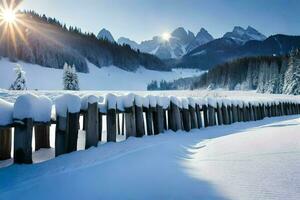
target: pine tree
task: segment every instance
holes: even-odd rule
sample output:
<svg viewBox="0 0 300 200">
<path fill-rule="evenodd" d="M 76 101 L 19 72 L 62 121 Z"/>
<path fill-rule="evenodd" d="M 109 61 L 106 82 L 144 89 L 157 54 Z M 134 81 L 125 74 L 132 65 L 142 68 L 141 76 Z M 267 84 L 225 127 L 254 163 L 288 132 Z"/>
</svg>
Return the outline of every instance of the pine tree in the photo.
<svg viewBox="0 0 300 200">
<path fill-rule="evenodd" d="M 291 52 L 289 60 L 288 68 L 285 74 L 284 86 L 283 91 L 285 94 L 289 94 L 298 95 L 300 94 L 300 53 L 298 49 Z"/>
<path fill-rule="evenodd" d="M 16 74 L 16 79 L 12 85 L 10 86 L 10 90 L 25 90 L 27 89 L 26 84 L 26 79 L 25 74 L 26 74 L 24 70 L 22 69 L 21 65 L 17 64 L 15 68 L 14 69 L 14 70 Z"/>
<path fill-rule="evenodd" d="M 63 73 L 63 80 L 64 90 L 79 90 L 79 84 L 78 77 L 77 75 L 75 66 L 70 66 L 66 63 L 64 64 Z"/>
</svg>

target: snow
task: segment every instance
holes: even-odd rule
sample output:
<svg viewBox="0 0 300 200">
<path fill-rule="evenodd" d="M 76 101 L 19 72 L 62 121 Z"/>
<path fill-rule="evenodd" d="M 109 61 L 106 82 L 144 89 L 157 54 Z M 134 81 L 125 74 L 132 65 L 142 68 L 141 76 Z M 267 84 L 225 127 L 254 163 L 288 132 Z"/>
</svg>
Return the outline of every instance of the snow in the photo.
<svg viewBox="0 0 300 200">
<path fill-rule="evenodd" d="M 67 154 L 51 160 L 37 164 L 29 165 L 15 165 L 0 169 L 0 199 L 41 199 L 161 199 L 235 199 L 239 200 L 266 199 L 279 200 L 283 199 L 296 200 L 300 198 L 300 192 L 299 188 L 300 180 L 298 173 L 300 165 L 300 134 L 298 134 L 300 127 L 299 116 L 293 116 L 272 118 L 254 122 L 238 123 L 226 126 L 212 127 L 193 131 L 189 134 L 180 131 L 176 133 L 171 131 L 155 136 L 148 136 L 141 138 L 130 138 L 124 142 L 102 144 L 97 148 Z M 35 152 L 33 157 L 46 152 Z M 48 156 L 54 153 L 52 148 L 47 155 Z"/>
<path fill-rule="evenodd" d="M 105 96 L 107 97 L 105 97 L 108 109 L 116 109 L 117 105 L 117 96 L 113 94 L 110 93 Z"/>
<path fill-rule="evenodd" d="M 18 97 L 14 105 L 13 118 L 15 119 L 22 120 L 28 118 L 32 118 L 34 121 L 39 122 L 49 122 L 51 119 L 52 102 L 48 97 L 44 96 L 37 96 L 33 94 L 29 93 L 25 94 Z"/>
<path fill-rule="evenodd" d="M 67 112 L 71 113 L 75 113 L 80 112 L 81 106 L 81 100 L 79 96 L 72 94 L 63 94 L 65 95 L 58 96 L 55 100 L 55 107 L 57 116 L 66 117 L 67 117 Z"/>
<path fill-rule="evenodd" d="M 100 97 L 100 98 L 94 95 L 83 95 L 85 96 L 81 97 L 81 110 L 87 110 L 88 108 L 88 104 L 93 104 L 99 102 L 99 98 L 102 102 L 103 101 L 103 97 Z"/>
<path fill-rule="evenodd" d="M 134 72 L 125 71 L 115 66 L 110 66 L 99 68 L 88 62 L 89 74 L 82 73 L 78 73 L 79 84 L 80 90 L 146 90 L 149 83 L 153 80 L 162 81 L 160 80 L 172 81 L 176 79 L 196 76 L 201 74 L 204 72 L 193 69 L 175 69 L 170 72 L 155 71 L 146 69 L 142 67 L 139 68 Z M 48 68 L 22 62 L 18 62 L 26 73 L 26 87 L 31 90 L 56 90 L 63 89 L 63 70 L 60 69 Z M 8 61 L 7 59 L 2 58 L 0 61 L 0 88 L 8 89 L 15 80 L 15 75 L 14 68 L 16 64 Z"/>
<path fill-rule="evenodd" d="M 1 99 L 0 100 L 0 111 L 1 115 L 0 120 L 0 126 L 5 126 L 11 124 L 12 124 L 13 120 L 13 106 L 14 108 L 13 104 Z"/>
</svg>

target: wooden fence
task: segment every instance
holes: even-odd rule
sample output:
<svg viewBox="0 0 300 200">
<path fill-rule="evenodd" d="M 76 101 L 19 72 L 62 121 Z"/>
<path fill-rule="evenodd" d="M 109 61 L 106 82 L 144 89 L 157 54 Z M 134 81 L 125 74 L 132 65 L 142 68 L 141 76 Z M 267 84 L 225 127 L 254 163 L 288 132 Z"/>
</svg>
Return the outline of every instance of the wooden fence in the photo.
<svg viewBox="0 0 300 200">
<path fill-rule="evenodd" d="M 244 122 L 260 120 L 269 117 L 300 114 L 300 102 L 283 100 L 259 101 L 252 102 L 242 100 L 236 101 L 225 99 L 217 99 L 209 98 L 205 99 L 193 98 L 157 97 L 152 96 L 144 97 L 132 94 L 121 97 L 117 97 L 113 95 L 107 95 L 104 101 L 100 103 L 96 98 L 81 98 L 81 104 L 87 106 L 82 106 L 77 111 L 68 107 L 65 115 L 60 114 L 57 109 L 55 117 L 43 122 L 35 120 L 35 117 L 25 117 L 22 119 L 12 119 L 12 123 L 0 126 L 0 160 L 11 159 L 11 146 L 13 142 L 14 147 L 13 158 L 15 163 L 24 163 L 28 164 L 32 163 L 32 144 L 33 128 L 35 132 L 35 150 L 42 148 L 50 148 L 50 141 L 49 137 L 51 124 L 56 124 L 55 139 L 55 156 L 57 156 L 77 150 L 78 130 L 80 129 L 79 122 L 79 117 L 83 115 L 83 128 L 86 132 L 86 141 L 85 148 L 96 147 L 102 139 L 104 116 L 106 116 L 107 138 L 107 142 L 117 142 L 117 135 L 123 135 L 127 137 L 142 137 L 146 135 L 156 135 L 168 130 L 176 131 L 181 130 L 188 132 L 192 129 L 199 129 L 211 126 L 222 125 L 228 125 L 237 122 Z M 64 104 L 72 106 L 72 100 L 69 101 Z M 12 143 L 12 129 L 14 129 L 14 140 Z M 13 112 L 19 108 L 15 106 Z M 58 105 L 54 104 L 58 110 Z M 0 120 L 1 118 L 1 108 L 0 110 Z M 12 112 L 11 116 L 15 116 Z"/>
</svg>

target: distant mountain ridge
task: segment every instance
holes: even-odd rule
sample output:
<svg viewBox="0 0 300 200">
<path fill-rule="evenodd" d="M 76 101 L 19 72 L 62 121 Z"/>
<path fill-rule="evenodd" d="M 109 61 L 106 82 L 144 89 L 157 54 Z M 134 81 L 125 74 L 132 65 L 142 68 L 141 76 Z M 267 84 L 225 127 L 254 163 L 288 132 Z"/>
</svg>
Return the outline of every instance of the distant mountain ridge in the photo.
<svg viewBox="0 0 300 200">
<path fill-rule="evenodd" d="M 151 40 L 147 40 L 143 41 L 139 44 L 131 39 L 123 37 L 120 37 L 117 42 L 122 45 L 127 44 L 134 49 L 138 49 L 142 52 L 150 53 L 157 56 L 162 59 L 179 59 L 185 55 L 188 54 L 199 46 L 204 45 L 216 39 L 205 29 L 201 27 L 200 31 L 196 35 L 192 32 L 190 30 L 186 30 L 182 27 L 178 27 L 171 33 L 171 37 L 168 41 L 164 40 L 161 36 L 154 36 Z M 234 40 L 238 45 L 242 45 L 249 41 L 254 40 L 262 41 L 266 39 L 267 37 L 255 29 L 253 27 L 249 26 L 245 29 L 239 26 L 235 26 L 231 32 L 225 33 L 223 37 L 218 39 L 226 38 Z M 106 38 L 113 42 L 115 42 L 111 34 L 106 29 L 102 29 L 99 33 L 98 38 Z"/>
<path fill-rule="evenodd" d="M 182 27 L 178 27 L 171 34 L 169 41 L 164 40 L 161 36 L 155 36 L 150 40 L 146 40 L 138 43 L 128 38 L 124 37 L 120 37 L 116 42 L 121 45 L 126 44 L 137 50 L 138 48 L 142 52 L 149 53 L 157 56 L 162 59 L 175 59 L 179 58 L 183 56 L 188 52 L 201 45 L 214 40 L 214 38 L 208 33 L 209 32 L 202 27 L 196 36 L 192 31 L 186 30 Z M 103 29 L 98 33 L 98 38 L 106 38 L 110 41 L 114 42 L 114 40 L 111 33 L 105 29 Z"/>
<path fill-rule="evenodd" d="M 171 61 L 169 64 L 170 66 L 181 67 L 196 68 L 205 69 L 209 69 L 219 64 L 233 60 L 239 58 L 253 56 L 267 56 L 284 55 L 288 54 L 291 50 L 296 48 L 300 48 L 300 36 L 291 36 L 278 34 L 271 36 L 266 39 L 261 41 L 257 40 L 250 40 L 242 44 L 241 42 L 231 38 L 232 37 L 225 37 L 217 39 L 205 44 L 198 47 L 192 51 L 188 53 L 180 59 Z"/>
</svg>

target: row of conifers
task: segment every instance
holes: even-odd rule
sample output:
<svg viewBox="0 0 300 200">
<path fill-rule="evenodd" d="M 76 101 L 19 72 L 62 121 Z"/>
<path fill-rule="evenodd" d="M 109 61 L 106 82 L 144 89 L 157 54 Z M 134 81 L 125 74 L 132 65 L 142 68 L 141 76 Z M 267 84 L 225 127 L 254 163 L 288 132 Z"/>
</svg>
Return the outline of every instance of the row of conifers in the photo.
<svg viewBox="0 0 300 200">
<path fill-rule="evenodd" d="M 65 94 L 56 98 L 52 101 L 48 97 L 29 94 L 18 96 L 15 103 L 13 104 L 0 99 L 0 160 L 10 159 L 12 146 L 13 144 L 13 155 L 14 163 L 32 163 L 32 138 L 34 129 L 35 150 L 42 148 L 50 148 L 50 126 L 56 123 L 55 140 L 55 155 L 57 156 L 77 150 L 78 129 L 80 129 L 79 118 L 83 116 L 83 128 L 86 132 L 86 148 L 98 145 L 98 142 L 102 140 L 102 131 L 104 123 L 106 120 L 107 138 L 107 142 L 117 142 L 118 135 L 124 135 L 126 138 L 131 137 L 142 137 L 145 135 L 154 135 L 162 133 L 167 130 L 177 131 L 182 130 L 189 132 L 192 129 L 198 129 L 218 125 L 226 125 L 238 122 L 243 122 L 260 120 L 266 117 L 300 114 L 300 102 L 295 100 L 281 99 L 262 99 L 254 101 L 223 98 L 188 98 L 166 97 L 150 96 L 144 97 L 133 94 L 121 96 L 116 96 L 112 94 L 108 94 L 104 97 L 99 97 L 92 95 L 81 97 L 71 94 Z M 12 143 L 12 133 L 14 133 L 14 140 Z"/>
</svg>

